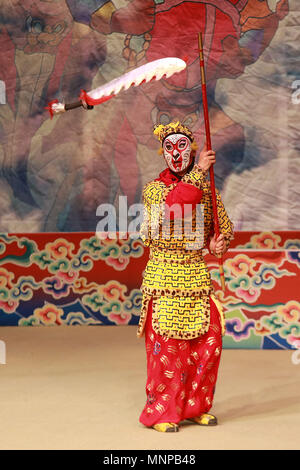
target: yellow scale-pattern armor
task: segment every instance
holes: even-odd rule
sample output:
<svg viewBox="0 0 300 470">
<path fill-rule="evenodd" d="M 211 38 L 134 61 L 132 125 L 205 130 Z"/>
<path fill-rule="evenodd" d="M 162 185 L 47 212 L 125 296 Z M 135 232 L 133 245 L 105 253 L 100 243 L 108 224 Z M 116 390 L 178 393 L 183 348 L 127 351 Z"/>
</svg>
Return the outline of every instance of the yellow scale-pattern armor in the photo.
<svg viewBox="0 0 300 470">
<path fill-rule="evenodd" d="M 193 184 L 204 192 L 201 201 L 203 222 L 200 235 L 198 230 L 195 239 L 197 243 L 193 246 L 193 240 L 178 228 L 178 222 L 170 221 L 167 232 L 163 229 L 164 223 L 165 201 L 168 193 L 174 188 L 176 184 L 166 186 L 162 181 L 152 181 L 146 185 L 143 192 L 144 209 L 144 221 L 141 228 L 141 236 L 145 245 L 150 247 L 150 257 L 144 273 L 142 286 L 143 300 L 141 315 L 138 331 L 138 336 L 142 336 L 149 302 L 153 298 L 153 329 L 159 334 L 178 339 L 192 339 L 208 331 L 210 312 L 210 297 L 213 292 L 213 288 L 209 272 L 202 255 L 202 249 L 206 246 L 213 229 L 213 217 L 210 188 L 210 184 L 206 180 L 206 174 L 196 166 L 193 170 L 181 179 L 186 183 Z M 217 193 L 217 203 L 219 219 L 220 232 L 225 235 L 225 239 L 228 245 L 233 234 L 232 223 L 228 217 L 218 192 Z M 189 222 L 195 226 L 196 211 L 194 210 Z M 221 305 L 217 305 L 218 311 Z"/>
</svg>

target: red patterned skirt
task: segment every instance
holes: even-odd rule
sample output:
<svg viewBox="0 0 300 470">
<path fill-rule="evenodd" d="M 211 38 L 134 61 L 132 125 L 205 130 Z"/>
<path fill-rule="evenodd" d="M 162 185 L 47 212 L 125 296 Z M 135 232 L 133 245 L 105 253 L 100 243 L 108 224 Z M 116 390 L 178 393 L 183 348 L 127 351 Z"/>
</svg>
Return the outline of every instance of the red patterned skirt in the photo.
<svg viewBox="0 0 300 470">
<path fill-rule="evenodd" d="M 210 326 L 207 333 L 197 338 L 190 340 L 181 340 L 165 337 L 155 333 L 152 327 L 152 303 L 150 301 L 145 328 L 145 339 L 147 359 L 147 379 L 146 388 L 147 402 L 140 416 L 140 422 L 149 427 L 159 423 L 168 422 L 178 423 L 186 419 L 198 416 L 209 411 L 212 406 L 214 392 L 222 349 L 222 341 L 220 315 L 212 299 L 210 299 Z"/>
</svg>

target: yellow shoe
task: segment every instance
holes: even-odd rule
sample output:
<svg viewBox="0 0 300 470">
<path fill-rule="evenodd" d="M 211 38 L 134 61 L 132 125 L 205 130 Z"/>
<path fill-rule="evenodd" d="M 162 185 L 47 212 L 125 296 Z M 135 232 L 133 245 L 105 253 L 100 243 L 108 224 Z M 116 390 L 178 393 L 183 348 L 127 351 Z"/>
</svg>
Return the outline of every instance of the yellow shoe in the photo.
<svg viewBox="0 0 300 470">
<path fill-rule="evenodd" d="M 179 427 L 177 424 L 173 423 L 160 423 L 153 425 L 153 429 L 154 429 L 159 432 L 177 432 L 179 431 Z"/>
<path fill-rule="evenodd" d="M 204 413 L 198 417 L 190 418 L 191 421 L 195 422 L 200 425 L 207 426 L 214 426 L 218 424 L 217 418 L 213 415 Z"/>
</svg>

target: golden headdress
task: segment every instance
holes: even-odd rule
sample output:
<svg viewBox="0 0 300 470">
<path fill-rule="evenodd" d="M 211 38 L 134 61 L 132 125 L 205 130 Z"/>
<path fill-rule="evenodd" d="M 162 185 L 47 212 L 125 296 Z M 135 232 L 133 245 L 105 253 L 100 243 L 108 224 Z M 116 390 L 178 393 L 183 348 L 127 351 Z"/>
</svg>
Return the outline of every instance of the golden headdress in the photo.
<svg viewBox="0 0 300 470">
<path fill-rule="evenodd" d="M 166 125 L 165 126 L 161 124 L 154 127 L 153 133 L 162 144 L 164 140 L 168 135 L 173 134 L 182 134 L 186 135 L 193 143 L 194 138 L 192 132 L 184 125 L 178 121 L 176 122 L 172 122 Z"/>
</svg>

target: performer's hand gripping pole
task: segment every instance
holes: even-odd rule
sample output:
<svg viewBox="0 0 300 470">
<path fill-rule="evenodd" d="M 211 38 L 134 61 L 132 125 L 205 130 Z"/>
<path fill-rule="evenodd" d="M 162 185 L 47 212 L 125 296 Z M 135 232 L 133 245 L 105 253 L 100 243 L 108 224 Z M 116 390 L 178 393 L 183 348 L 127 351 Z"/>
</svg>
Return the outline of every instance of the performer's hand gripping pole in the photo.
<svg viewBox="0 0 300 470">
<path fill-rule="evenodd" d="M 203 44 L 202 37 L 202 33 L 199 33 L 198 36 L 199 47 L 200 69 L 201 75 L 202 93 L 203 109 L 205 126 L 206 136 L 206 141 L 207 151 L 212 150 L 211 141 L 210 128 L 207 97 L 206 80 L 204 63 Z M 209 171 L 210 173 L 210 180 L 212 201 L 214 221 L 214 230 L 217 238 L 219 237 L 220 233 L 217 206 L 215 186 L 213 165 L 212 164 Z M 225 281 L 223 265 L 223 259 L 222 255 L 218 257 L 219 267 L 221 286 L 223 291 L 225 291 Z"/>
</svg>

